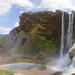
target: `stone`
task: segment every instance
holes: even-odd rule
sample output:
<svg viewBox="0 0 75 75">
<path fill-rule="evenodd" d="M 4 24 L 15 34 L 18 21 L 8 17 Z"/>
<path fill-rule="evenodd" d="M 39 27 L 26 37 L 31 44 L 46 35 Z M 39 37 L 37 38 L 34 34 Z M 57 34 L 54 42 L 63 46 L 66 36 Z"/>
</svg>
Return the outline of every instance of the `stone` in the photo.
<svg viewBox="0 0 75 75">
<path fill-rule="evenodd" d="M 59 71 L 52 74 L 53 75 L 62 75 L 62 72 Z"/>
<path fill-rule="evenodd" d="M 72 47 L 69 51 L 70 58 L 75 57 L 75 45 L 74 43 Z"/>
<path fill-rule="evenodd" d="M 73 74 L 70 75 L 75 75 L 75 73 Z"/>
</svg>

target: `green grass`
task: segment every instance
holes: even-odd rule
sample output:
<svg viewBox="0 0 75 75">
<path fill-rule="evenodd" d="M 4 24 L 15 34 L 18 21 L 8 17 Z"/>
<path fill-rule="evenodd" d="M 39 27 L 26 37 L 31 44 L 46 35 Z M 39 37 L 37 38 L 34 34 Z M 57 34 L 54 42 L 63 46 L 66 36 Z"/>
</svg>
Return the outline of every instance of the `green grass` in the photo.
<svg viewBox="0 0 75 75">
<path fill-rule="evenodd" d="M 22 50 L 23 51 L 22 55 L 24 53 L 25 54 L 27 50 L 27 52 L 32 55 L 34 54 L 38 54 L 40 52 L 44 54 L 56 53 L 54 52 L 56 52 L 56 48 L 58 41 L 59 40 L 55 39 L 48 40 L 45 36 L 37 35 L 33 38 L 35 39 L 30 43 L 30 41 L 25 48 L 24 45 L 21 49 L 20 52 Z M 21 52 L 18 54 L 20 55 L 21 53 Z M 26 51 L 25 51 L 25 50 L 26 50 Z"/>
<path fill-rule="evenodd" d="M 25 35 L 24 34 L 26 33 L 21 32 L 19 36 L 18 41 L 15 47 L 12 51 L 14 50 L 15 51 L 10 53 L 14 53 L 13 54 L 18 56 L 31 55 L 35 55 L 41 53 L 46 55 L 47 54 L 51 54 L 49 53 L 53 54 L 56 53 L 56 49 L 58 49 L 56 47 L 58 43 L 58 38 L 48 40 L 46 36 L 38 35 L 40 34 L 35 34 L 35 36 L 29 37 L 31 36 L 27 36 L 27 41 L 22 47 L 21 42 L 21 41 L 24 37 Z M 23 37 L 23 35 L 24 35 L 24 36 Z"/>
<path fill-rule="evenodd" d="M 5 41 L 4 40 L 5 39 L 0 40 L 0 44 L 1 44 Z"/>
<path fill-rule="evenodd" d="M 33 52 L 41 51 L 44 52 L 44 51 L 47 52 L 47 53 L 53 51 L 51 50 L 56 50 L 57 40 L 55 39 L 47 40 L 45 36 L 36 36 L 35 40 L 32 45 L 32 48 Z"/>
<path fill-rule="evenodd" d="M 0 70 L 0 75 L 14 75 L 14 73 L 8 70 Z"/>
</svg>

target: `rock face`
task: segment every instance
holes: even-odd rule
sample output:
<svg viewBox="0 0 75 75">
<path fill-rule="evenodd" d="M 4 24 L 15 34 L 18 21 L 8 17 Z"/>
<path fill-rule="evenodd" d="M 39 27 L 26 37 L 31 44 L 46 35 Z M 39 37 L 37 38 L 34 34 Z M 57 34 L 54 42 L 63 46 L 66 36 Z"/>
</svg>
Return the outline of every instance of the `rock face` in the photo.
<svg viewBox="0 0 75 75">
<path fill-rule="evenodd" d="M 19 30 L 20 29 L 16 28 L 14 29 L 13 29 L 5 39 L 3 46 L 7 49 L 13 48 L 15 45 L 18 37 L 19 31 Z"/>
<path fill-rule="evenodd" d="M 75 73 L 73 74 L 70 75 L 75 75 Z"/>
<path fill-rule="evenodd" d="M 39 12 L 33 13 L 29 12 L 31 13 L 23 13 L 20 17 L 20 27 L 23 31 L 27 32 L 31 32 L 33 28 L 37 26 L 38 25 L 40 25 L 44 27 L 46 29 L 39 29 L 41 28 L 37 29 L 42 32 L 40 33 L 39 34 L 47 36 L 47 38 L 52 39 L 50 38 L 55 38 L 59 36 L 60 36 L 61 28 L 60 30 L 61 26 L 61 12 Z"/>
<path fill-rule="evenodd" d="M 61 22 L 62 12 L 60 11 L 52 12 L 46 11 L 42 11 L 44 12 L 40 12 L 30 13 L 32 12 L 27 13 L 23 13 L 20 17 L 19 27 L 16 28 L 12 30 L 6 38 L 4 44 L 3 43 L 3 48 L 6 48 L 8 51 L 10 48 L 10 51 L 13 47 L 13 51 L 14 50 L 20 54 L 20 53 L 22 54 L 26 54 L 30 53 L 30 54 L 34 52 L 35 53 L 39 53 L 40 57 L 43 54 L 50 54 L 48 55 L 52 54 L 52 55 L 56 53 L 57 48 L 59 47 L 61 34 Z M 68 15 L 65 11 L 65 35 L 68 34 L 66 33 L 68 24 Z M 65 40 L 66 40 L 66 36 L 65 36 Z"/>
<path fill-rule="evenodd" d="M 4 35 L 0 34 L 0 40 L 4 39 L 7 35 L 6 35 L 2 34 Z"/>
<path fill-rule="evenodd" d="M 42 12 L 30 13 L 32 12 L 28 13 L 23 13 L 20 17 L 20 27 L 23 31 L 27 32 L 31 32 L 33 29 L 34 28 L 37 26 L 41 25 L 42 27 L 43 28 L 38 28 L 39 33 L 38 34 L 45 36 L 46 36 L 46 38 L 50 40 L 51 39 L 56 39 L 60 42 L 61 37 L 60 39 L 61 35 L 61 26 L 62 12 L 60 11 L 52 12 L 46 11 L 48 12 L 44 11 L 46 12 Z M 63 27 L 65 28 L 64 31 L 65 32 L 64 35 L 65 33 L 64 40 L 65 38 L 64 43 L 65 41 L 64 48 L 65 46 L 64 50 L 64 53 L 67 53 L 66 42 L 67 42 L 66 39 L 67 34 L 68 30 L 69 15 L 69 14 L 65 12 L 64 15 L 65 26 Z M 57 44 L 59 44 L 58 42 Z"/>
<path fill-rule="evenodd" d="M 73 44 L 73 45 L 69 52 L 70 57 L 75 57 L 75 44 Z"/>
<path fill-rule="evenodd" d="M 51 75 L 62 75 L 62 72 L 56 72 Z"/>
</svg>

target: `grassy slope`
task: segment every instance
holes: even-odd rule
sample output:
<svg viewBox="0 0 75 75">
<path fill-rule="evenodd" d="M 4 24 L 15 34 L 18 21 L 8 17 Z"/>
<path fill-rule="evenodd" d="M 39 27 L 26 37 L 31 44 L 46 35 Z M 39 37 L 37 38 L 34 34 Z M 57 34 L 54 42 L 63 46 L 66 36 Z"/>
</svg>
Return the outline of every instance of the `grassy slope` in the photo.
<svg viewBox="0 0 75 75">
<path fill-rule="evenodd" d="M 32 44 L 31 47 L 32 45 L 32 52 L 37 53 L 38 52 L 42 54 L 46 54 L 51 53 L 56 51 L 56 42 L 58 41 L 51 39 L 52 40 L 47 40 L 45 36 L 43 36 L 37 35 L 35 38 L 35 39 Z"/>
<path fill-rule="evenodd" d="M 48 55 L 51 54 L 56 53 L 56 48 L 58 41 L 59 40 L 55 39 L 47 40 L 48 39 L 44 36 L 36 35 L 35 36 L 31 38 L 32 37 L 28 37 L 28 38 L 24 45 L 22 47 L 21 44 L 22 40 L 21 42 L 22 38 L 26 38 L 25 37 L 24 35 L 26 34 L 22 32 L 21 32 L 19 38 L 18 36 L 18 40 L 15 48 L 16 50 L 16 54 L 18 52 L 19 55 L 26 55 L 26 54 L 30 55 L 43 54 L 47 55 L 46 54 Z M 26 37 L 27 39 L 27 34 Z M 22 33 L 22 36 L 21 34 Z M 32 40 L 32 41 L 31 42 L 31 40 Z"/>
<path fill-rule="evenodd" d="M 0 75 L 14 75 L 14 73 L 10 71 L 6 70 L 0 70 Z"/>
<path fill-rule="evenodd" d="M 13 54 L 11 55 L 15 54 L 14 55 L 22 56 L 31 55 L 35 55 L 33 56 L 38 55 L 54 55 L 56 52 L 57 47 L 56 49 L 59 39 L 57 38 L 51 39 L 47 39 L 47 36 L 41 35 L 45 33 L 41 31 L 46 30 L 45 27 L 41 26 L 42 25 L 37 25 L 37 26 L 33 28 L 30 32 L 27 32 L 21 31 L 19 34 L 15 48 L 14 48 L 11 50 L 9 50 L 13 52 L 9 52 Z M 22 40 L 25 39 L 26 37 L 27 39 L 24 43 L 24 45 L 22 45 Z M 40 28 L 40 32 L 39 30 Z"/>
<path fill-rule="evenodd" d="M 4 41 L 4 39 L 1 39 L 0 42 L 1 45 Z"/>
</svg>

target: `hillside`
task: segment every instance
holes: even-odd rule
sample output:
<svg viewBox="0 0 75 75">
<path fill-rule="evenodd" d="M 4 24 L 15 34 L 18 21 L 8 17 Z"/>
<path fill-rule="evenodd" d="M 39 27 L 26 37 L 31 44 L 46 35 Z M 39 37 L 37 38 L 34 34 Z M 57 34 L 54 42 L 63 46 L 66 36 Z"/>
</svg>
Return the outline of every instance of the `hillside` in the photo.
<svg viewBox="0 0 75 75">
<path fill-rule="evenodd" d="M 4 34 L 0 34 L 0 45 L 4 42 L 4 38 L 5 39 L 7 35 Z"/>
<path fill-rule="evenodd" d="M 2 34 L 0 34 L 0 40 L 6 37 L 8 35 Z"/>
<path fill-rule="evenodd" d="M 29 56 L 27 55 L 31 56 L 29 55 L 45 56 L 53 56 L 57 54 L 58 52 L 58 47 L 60 50 L 60 45 L 61 29 L 61 22 L 62 12 L 60 11 L 53 12 L 47 11 L 43 11 L 41 12 L 37 12 L 31 13 L 33 12 L 24 13 L 19 17 L 20 19 L 19 26 L 11 31 L 7 37 L 5 39 L 0 51 L 4 52 L 5 50 L 7 54 L 10 55 L 15 56 L 13 55 L 18 56 Z M 68 22 L 68 13 L 65 12 L 65 28 L 67 28 Z M 68 29 L 65 29 L 65 33 L 67 30 Z M 66 36 L 64 37 L 66 40 Z M 66 35 L 66 33 L 64 34 Z"/>
</svg>

